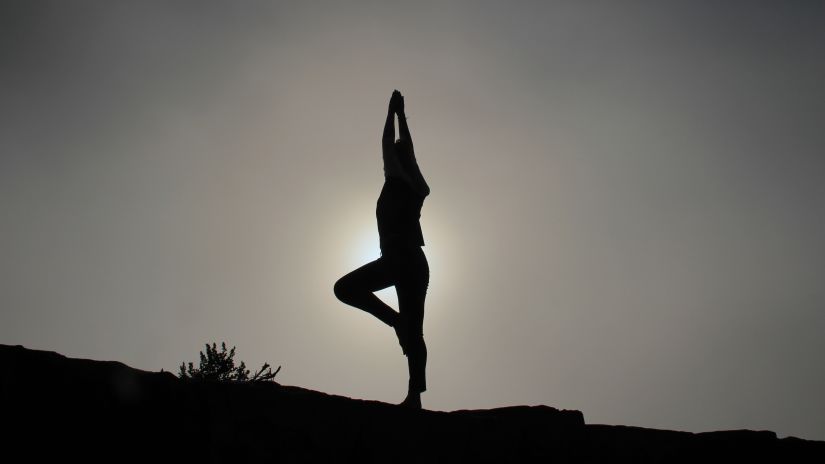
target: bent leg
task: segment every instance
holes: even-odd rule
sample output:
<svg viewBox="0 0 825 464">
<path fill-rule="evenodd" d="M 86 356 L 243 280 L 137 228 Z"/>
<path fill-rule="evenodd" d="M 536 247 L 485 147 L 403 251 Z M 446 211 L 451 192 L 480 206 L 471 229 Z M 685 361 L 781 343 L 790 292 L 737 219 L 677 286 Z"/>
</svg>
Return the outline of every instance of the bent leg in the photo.
<svg viewBox="0 0 825 464">
<path fill-rule="evenodd" d="M 363 310 L 371 314 L 389 326 L 394 327 L 398 317 L 398 313 L 372 293 L 386 288 L 395 284 L 392 274 L 385 261 L 380 258 L 353 271 L 339 279 L 334 286 L 335 295 L 341 301 L 349 305 Z"/>
</svg>

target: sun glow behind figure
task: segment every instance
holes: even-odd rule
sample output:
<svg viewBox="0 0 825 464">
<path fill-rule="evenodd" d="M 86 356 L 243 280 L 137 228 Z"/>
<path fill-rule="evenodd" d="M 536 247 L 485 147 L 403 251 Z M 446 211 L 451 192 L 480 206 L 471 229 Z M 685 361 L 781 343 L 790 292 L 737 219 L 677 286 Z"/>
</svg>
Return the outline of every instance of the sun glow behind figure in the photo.
<svg viewBox="0 0 825 464">
<path fill-rule="evenodd" d="M 450 264 L 460 262 L 461 247 L 453 241 L 448 223 L 442 220 L 439 206 L 434 204 L 428 205 L 427 201 L 433 201 L 433 197 L 428 197 L 423 206 L 421 220 L 425 245 L 423 249 L 429 263 L 430 271 L 430 281 L 426 299 L 425 312 L 425 326 L 434 327 L 445 315 L 441 310 L 449 298 L 449 290 L 457 285 L 456 265 Z M 328 234 L 321 238 L 331 251 L 328 256 L 337 256 L 335 268 L 343 275 L 381 257 L 378 232 L 373 218 L 374 198 L 363 198 L 347 204 L 351 207 L 341 209 L 349 215 L 341 214 L 337 222 L 339 226 L 334 235 Z M 398 306 L 397 297 L 394 286 L 374 292 L 383 301 L 397 310 Z"/>
<path fill-rule="evenodd" d="M 365 226 L 358 230 L 355 235 L 350 241 L 348 248 L 348 252 L 347 263 L 354 269 L 374 260 L 379 258 L 381 254 L 380 250 L 378 234 L 374 227 L 371 223 L 369 227 Z"/>
<path fill-rule="evenodd" d="M 349 269 L 354 270 L 364 265 L 377 259 L 381 256 L 378 233 L 373 224 L 361 228 L 350 241 L 348 248 L 347 264 L 349 265 Z M 397 310 L 398 306 L 397 299 L 394 287 L 390 287 L 385 289 L 377 291 L 376 294 L 379 298 L 392 307 Z"/>
</svg>

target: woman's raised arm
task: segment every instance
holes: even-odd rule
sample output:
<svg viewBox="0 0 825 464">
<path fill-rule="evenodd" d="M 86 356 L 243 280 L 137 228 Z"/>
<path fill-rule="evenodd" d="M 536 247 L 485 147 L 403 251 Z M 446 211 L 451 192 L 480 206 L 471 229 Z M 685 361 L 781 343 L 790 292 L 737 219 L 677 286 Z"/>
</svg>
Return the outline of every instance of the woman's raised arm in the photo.
<svg viewBox="0 0 825 464">
<path fill-rule="evenodd" d="M 403 171 L 395 151 L 395 114 L 400 96 L 400 94 L 396 89 L 393 94 L 390 100 L 382 138 L 382 154 L 385 176 L 388 177 L 403 177 Z"/>
<path fill-rule="evenodd" d="M 401 102 L 397 111 L 399 128 L 399 138 L 409 144 L 410 151 L 413 149 L 413 145 L 411 136 L 409 128 L 407 122 L 405 114 L 404 104 L 403 97 L 401 97 Z"/>
<path fill-rule="evenodd" d="M 414 153 L 412 140 L 405 113 L 404 98 L 399 94 L 399 102 L 396 111 L 399 123 L 400 141 L 398 149 L 403 149 L 408 151 L 408 155 L 404 157 L 404 161 L 400 163 L 403 171 L 403 176 L 410 186 L 420 195 L 426 197 L 430 192 L 429 187 L 419 169 Z"/>
<path fill-rule="evenodd" d="M 388 106 L 388 110 L 382 137 L 382 144 L 391 144 L 395 142 L 395 122 L 394 120 L 397 103 L 397 97 L 395 91 L 391 98 Z"/>
</svg>

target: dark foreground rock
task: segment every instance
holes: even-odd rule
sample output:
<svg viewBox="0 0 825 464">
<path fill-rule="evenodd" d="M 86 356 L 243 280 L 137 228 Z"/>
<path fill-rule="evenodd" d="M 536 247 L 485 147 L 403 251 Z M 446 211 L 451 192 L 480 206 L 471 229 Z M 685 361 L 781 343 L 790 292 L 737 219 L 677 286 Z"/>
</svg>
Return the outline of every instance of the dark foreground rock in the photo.
<svg viewBox="0 0 825 464">
<path fill-rule="evenodd" d="M 385 403 L 357 400 L 274 383 L 229 383 L 180 380 L 174 374 L 141 371 L 117 362 L 67 358 L 54 352 L 31 350 L 18 346 L 0 345 L 0 398 L 2 410 L 0 437 L 4 457 L 17 456 L 16 461 L 75 460 L 82 462 L 388 462 L 604 462 L 622 460 L 637 462 L 681 462 L 767 460 L 778 462 L 825 462 L 825 442 L 789 438 L 779 439 L 770 431 L 724 431 L 699 434 L 619 426 L 586 425 L 580 412 L 550 408 L 519 406 L 494 409 L 446 412 L 405 410 Z"/>
</svg>

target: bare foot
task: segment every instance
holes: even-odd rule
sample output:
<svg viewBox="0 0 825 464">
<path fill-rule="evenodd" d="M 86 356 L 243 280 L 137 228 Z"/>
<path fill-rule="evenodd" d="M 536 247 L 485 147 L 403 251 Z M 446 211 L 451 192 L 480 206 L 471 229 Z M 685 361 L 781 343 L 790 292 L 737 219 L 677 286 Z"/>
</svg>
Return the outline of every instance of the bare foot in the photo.
<svg viewBox="0 0 825 464">
<path fill-rule="evenodd" d="M 398 405 L 410 409 L 415 409 L 419 410 L 422 409 L 420 394 L 408 393 L 407 397 Z"/>
</svg>

